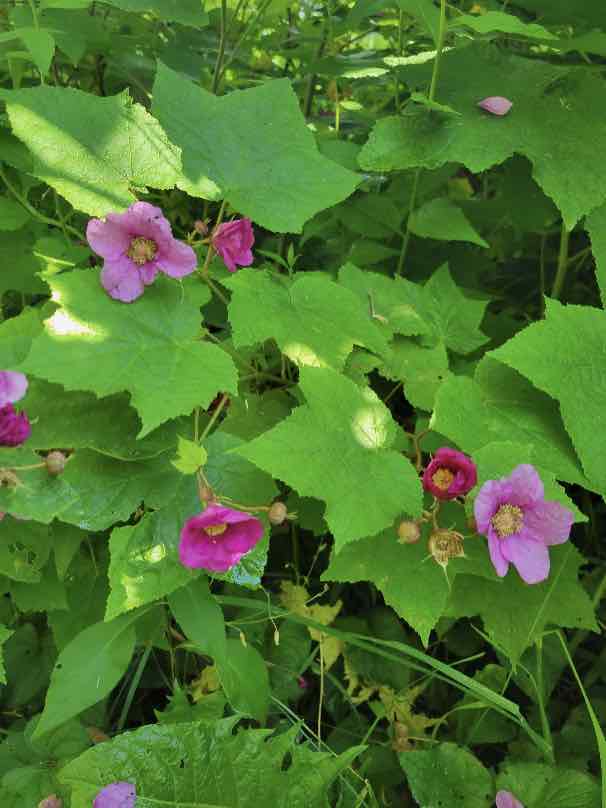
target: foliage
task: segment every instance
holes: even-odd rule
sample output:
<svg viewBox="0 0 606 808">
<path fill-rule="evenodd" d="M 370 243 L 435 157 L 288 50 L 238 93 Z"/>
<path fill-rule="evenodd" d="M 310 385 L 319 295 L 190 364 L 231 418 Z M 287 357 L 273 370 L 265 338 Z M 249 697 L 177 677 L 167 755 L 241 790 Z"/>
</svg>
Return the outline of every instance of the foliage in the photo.
<svg viewBox="0 0 606 808">
<path fill-rule="evenodd" d="M 277 804 L 303 806 L 492 806 L 498 789 L 508 791 L 527 808 L 606 808 L 606 744 L 602 725 L 606 657 L 598 639 L 604 625 L 606 493 L 606 174 L 604 129 L 606 14 L 597 4 L 559 0 L 332 0 L 326 3 L 297 0 L 14 0 L 0 7 L 0 587 L 0 804 L 33 807 L 54 793 L 70 808 L 86 807 L 111 782 L 132 783 L 139 807 Z M 479 492 L 523 464 L 534 466 L 550 501 L 570 511 L 571 537 L 551 548 L 548 578 L 526 585 L 513 566 L 501 578 L 488 545 L 530 529 L 523 501 L 503 500 L 482 536 L 473 515 Z M 211 503 L 256 519 L 256 544 L 225 572 L 189 567 L 180 549 L 182 526 Z M 104 260 L 87 243 L 91 218 L 102 218 L 108 267 L 147 286 L 132 304 L 110 298 L 99 281 Z M 177 242 L 172 265 L 152 236 L 167 224 L 148 220 L 136 234 L 112 228 L 112 217 L 139 200 L 161 209 Z M 435 467 L 441 446 L 466 455 L 470 484 L 448 495 L 457 468 Z M 19 402 L 6 397 L 4 370 L 27 375 L 27 392 Z M 32 434 L 15 447 L 11 406 L 28 417 Z M 224 523 L 204 527 L 204 540 L 218 548 L 230 539 Z M 545 541 L 558 538 L 547 511 L 536 507 Z M 185 243 L 198 266 L 184 277 L 178 255 Z"/>
</svg>

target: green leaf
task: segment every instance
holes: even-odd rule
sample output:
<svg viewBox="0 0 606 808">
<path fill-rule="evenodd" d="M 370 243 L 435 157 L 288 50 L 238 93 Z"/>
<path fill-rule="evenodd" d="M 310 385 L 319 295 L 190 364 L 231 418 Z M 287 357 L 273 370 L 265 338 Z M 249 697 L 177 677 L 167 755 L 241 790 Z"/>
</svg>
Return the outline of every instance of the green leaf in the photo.
<svg viewBox="0 0 606 808">
<path fill-rule="evenodd" d="M 26 228 L 9 232 L 3 231 L 0 226 L 0 262 L 3 268 L 0 278 L 0 295 L 9 290 L 28 293 L 43 294 L 48 294 L 48 287 L 36 274 L 40 269 L 39 262 L 33 254 L 32 247 L 33 234 Z M 7 324 L 21 318 L 12 318 L 1 325 L 3 331 Z"/>
<path fill-rule="evenodd" d="M 411 16 L 416 19 L 419 23 L 431 36 L 436 43 L 438 42 L 439 34 L 440 15 L 438 10 L 431 0 L 396 0 L 397 6 L 406 14 Z"/>
<path fill-rule="evenodd" d="M 171 497 L 159 511 L 146 514 L 134 525 L 114 529 L 110 539 L 111 562 L 109 572 L 111 591 L 107 604 L 106 619 L 110 619 L 126 611 L 154 601 L 189 583 L 201 573 L 182 567 L 178 555 L 178 545 L 181 530 L 185 521 L 202 510 L 195 479 L 174 474 L 177 480 L 170 485 Z M 205 443 L 209 455 L 204 474 L 216 493 L 242 503 L 254 505 L 271 502 L 278 492 L 272 479 L 243 458 L 228 451 L 242 444 L 241 439 L 216 431 Z M 217 577 L 244 585 L 258 586 L 265 566 L 268 542 L 262 541 L 226 574 Z"/>
<path fill-rule="evenodd" d="M 557 404 L 550 397 L 536 389 L 520 374 L 503 364 L 492 359 L 493 354 L 488 354 L 478 364 L 474 378 L 452 375 L 443 382 L 437 393 L 431 424 L 432 428 L 450 439 L 466 452 L 473 453 L 489 443 L 505 439 L 533 447 L 532 461 L 548 469 L 559 479 L 591 487 L 584 475 L 570 439 L 564 428 Z"/>
<path fill-rule="evenodd" d="M 251 717 L 263 724 L 266 720 L 271 696 L 269 685 L 269 677 L 265 661 L 261 655 L 256 649 L 249 645 L 244 646 L 240 639 L 227 639 L 225 657 L 217 659 L 217 665 L 220 681 L 226 697 L 235 712 Z"/>
<path fill-rule="evenodd" d="M 598 286 L 600 292 L 603 308 L 606 308 L 606 204 L 594 210 L 586 219 L 585 225 L 591 240 L 591 244 L 596 266 L 596 274 Z"/>
<path fill-rule="evenodd" d="M 66 392 L 62 386 L 31 378 L 26 397 L 20 402 L 32 422 L 32 432 L 27 445 L 33 449 L 48 449 L 59 446 L 68 446 L 74 449 L 90 449 L 118 460 L 135 461 L 151 458 L 170 450 L 174 450 L 177 440 L 177 433 L 189 425 L 185 418 L 172 420 L 162 425 L 141 440 L 135 438 L 141 427 L 141 423 L 126 394 L 118 394 L 98 399 L 94 394 L 76 391 Z"/>
<path fill-rule="evenodd" d="M 60 653 L 53 672 L 43 712 L 34 734 L 34 740 L 49 732 L 98 702 L 109 694 L 124 674 L 131 660 L 135 643 L 135 632 L 133 624 L 138 615 L 124 615 L 110 622 L 101 622 L 89 627 L 76 636 Z"/>
<path fill-rule="evenodd" d="M 301 232 L 304 223 L 320 211 L 336 204 L 350 195 L 358 184 L 358 176 L 321 155 L 300 111 L 298 100 L 287 79 L 264 82 L 259 86 L 217 97 L 193 84 L 160 63 L 153 90 L 153 110 L 171 138 L 183 151 L 183 173 L 177 181 L 178 186 L 192 195 L 213 198 L 224 196 L 233 208 L 266 228 L 279 232 Z M 288 149 L 284 148 L 284 132 L 288 132 Z"/>
<path fill-rule="evenodd" d="M 534 179 L 556 203 L 569 230 L 584 215 L 602 203 L 606 196 L 606 165 L 596 163 L 595 154 L 606 147 L 606 132 L 598 131 L 597 111 L 606 101 L 606 90 L 598 76 L 583 69 L 571 69 L 513 55 L 477 44 L 443 53 L 440 75 L 439 101 L 461 112 L 461 116 L 438 116 L 423 107 L 408 111 L 406 115 L 384 118 L 377 123 L 359 158 L 362 168 L 374 171 L 399 170 L 417 167 L 435 168 L 449 162 L 462 163 L 476 174 L 519 153 L 532 162 Z M 511 112 L 505 117 L 492 116 L 477 107 L 478 100 L 495 95 L 505 96 L 514 103 Z M 407 84 L 415 88 L 429 84 L 430 66 L 408 66 L 401 72 Z"/>
<path fill-rule="evenodd" d="M 449 374 L 449 365 L 447 352 L 443 342 L 438 342 L 434 347 L 428 347 L 413 339 L 395 338 L 391 351 L 380 372 L 391 379 L 403 382 L 405 398 L 414 406 L 430 412 L 433 408 L 436 395 L 440 387 Z"/>
<path fill-rule="evenodd" d="M 420 237 L 446 241 L 457 241 L 470 242 L 488 248 L 489 244 L 480 236 L 470 223 L 462 210 L 448 198 L 444 197 L 430 200 L 411 213 L 409 224 L 410 231 Z"/>
<path fill-rule="evenodd" d="M 27 48 L 31 55 L 33 61 L 43 78 L 47 75 L 51 64 L 55 49 L 55 40 L 48 30 L 40 28 L 27 27 L 19 29 L 19 36 Z"/>
<path fill-rule="evenodd" d="M 361 303 L 353 293 L 320 274 L 302 274 L 291 283 L 280 276 L 256 270 L 242 270 L 225 282 L 233 292 L 229 307 L 229 318 L 233 331 L 233 340 L 236 348 L 262 343 L 271 338 L 275 339 L 282 352 L 299 365 L 326 366 L 341 370 L 354 345 L 361 345 L 380 354 L 387 352 L 387 342 L 371 319 L 368 307 Z M 251 295 L 262 302 L 263 316 L 259 316 L 258 308 L 250 306 Z"/>
<path fill-rule="evenodd" d="M 179 476 L 165 457 L 152 458 L 145 462 L 123 463 L 93 452 L 80 450 L 70 459 L 60 477 L 50 477 L 45 467 L 17 473 L 22 482 L 14 487 L 0 487 L 0 509 L 31 519 L 48 523 L 57 518 L 86 530 L 102 530 L 119 521 L 126 521 L 144 500 L 149 507 L 160 507 L 172 497 L 174 485 Z M 6 467 L 40 464 L 40 456 L 23 448 L 13 451 L 0 448 L 0 462 Z"/>
<path fill-rule="evenodd" d="M 494 792 L 491 775 L 474 755 L 465 749 L 452 743 L 443 743 L 425 751 L 413 751 L 401 753 L 399 757 L 400 763 L 405 772 L 415 800 L 425 808 L 490 808 L 494 803 Z"/>
<path fill-rule="evenodd" d="M 92 748 L 63 768 L 59 775 L 60 782 L 72 787 L 71 808 L 89 808 L 98 791 L 110 782 L 125 781 L 133 783 L 137 790 L 137 808 L 149 808 L 161 804 L 169 808 L 208 808 L 213 805 L 253 808 L 259 805 L 288 805 L 292 808 L 307 808 L 325 803 L 328 786 L 361 750 L 357 746 L 338 757 L 328 753 L 312 753 L 305 747 L 294 742 L 297 729 L 270 738 L 271 731 L 247 729 L 233 734 L 234 718 L 211 723 L 152 725 L 120 735 L 112 741 Z M 285 766 L 287 755 L 291 765 Z"/>
<path fill-rule="evenodd" d="M 140 414 L 143 425 L 138 437 L 143 437 L 166 420 L 181 414 L 189 414 L 195 406 L 207 407 L 219 391 L 236 392 L 236 368 L 229 356 L 218 347 L 200 340 L 199 304 L 188 299 L 180 285 L 173 280 L 159 278 L 141 299 L 127 306 L 113 300 L 103 292 L 94 272 L 74 271 L 51 279 L 52 293 L 61 306 L 45 323 L 45 333 L 33 341 L 31 352 L 23 365 L 24 371 L 63 385 L 68 390 L 88 390 L 100 397 L 126 390 L 131 394 L 131 401 Z"/>
<path fill-rule="evenodd" d="M 69 525 L 57 522 L 51 526 L 51 540 L 57 575 L 60 580 L 64 580 L 72 561 L 78 552 L 81 544 L 87 537 L 87 533 Z"/>
<path fill-rule="evenodd" d="M 132 188 L 152 187 L 165 189 L 173 187 L 181 171 L 179 150 L 169 142 L 161 126 L 142 106 L 133 103 L 126 92 L 112 97 L 101 97 L 70 88 L 42 86 L 18 91 L 1 91 L 14 134 L 27 145 L 34 159 L 32 174 L 52 186 L 76 208 L 90 214 L 101 216 L 112 211 L 121 210 L 137 200 Z"/>
<path fill-rule="evenodd" d="M 93 563 L 89 549 L 75 556 L 65 579 L 68 606 L 68 610 L 52 611 L 48 612 L 48 621 L 51 628 L 56 647 L 60 651 L 85 629 L 103 620 L 108 591 L 106 553 L 96 545 L 91 545 L 95 555 Z"/>
<path fill-rule="evenodd" d="M 420 515 L 422 500 L 419 479 L 411 463 L 391 448 L 396 436 L 396 427 L 388 410 L 369 388 L 362 390 L 350 380 L 329 369 L 302 367 L 300 373 L 300 387 L 307 402 L 286 419 L 271 430 L 237 451 L 260 467 L 292 486 L 303 496 L 310 496 L 327 502 L 326 520 L 334 536 L 337 550 L 349 542 L 375 533 L 391 524 L 398 515 L 406 513 L 412 516 Z"/>
<path fill-rule="evenodd" d="M 13 582 L 10 589 L 11 595 L 18 609 L 23 613 L 32 612 L 41 612 L 67 609 L 67 605 L 65 585 L 59 579 L 54 565 L 48 563 L 42 571 L 40 580 L 32 583 L 18 582 Z"/>
<path fill-rule="evenodd" d="M 307 664 L 312 645 L 311 637 L 307 626 L 295 623 L 287 619 L 281 622 L 279 628 L 279 642 L 276 646 L 274 633 L 271 629 L 267 634 L 264 655 L 269 665 L 269 674 L 272 695 L 285 702 L 291 701 L 295 702 L 303 695 L 298 679 Z"/>
<path fill-rule="evenodd" d="M 420 104 L 425 107 L 436 112 L 449 115 L 460 115 L 460 113 L 448 106 L 437 102 L 431 99 L 422 93 L 418 92 L 412 92 L 409 101 Z"/>
<path fill-rule="evenodd" d="M 204 3 L 200 0 L 102 0 L 107 4 L 135 14 L 141 14 L 147 12 L 151 12 L 160 19 L 198 28 L 208 25 L 208 16 L 203 9 Z"/>
<path fill-rule="evenodd" d="M 210 592 L 207 578 L 198 578 L 173 592 L 168 599 L 170 608 L 175 618 L 188 638 L 196 645 L 201 652 L 213 658 L 215 662 L 224 660 L 227 652 L 224 616 L 222 610 Z"/>
<path fill-rule="evenodd" d="M 6 641 L 12 636 L 14 632 L 3 625 L 0 625 L 0 684 L 7 684 L 6 673 L 4 663 L 4 654 L 2 649 Z"/>
<path fill-rule="evenodd" d="M 497 778 L 497 788 L 511 791 L 523 804 L 531 806 L 549 806 L 553 808 L 600 808 L 602 804 L 600 798 L 600 787 L 594 778 L 584 772 L 569 769 L 557 768 L 542 763 L 520 762 L 506 762 Z"/>
<path fill-rule="evenodd" d="M 0 196 L 0 231 L 12 231 L 19 230 L 30 218 L 30 214 L 19 204 L 11 199 Z"/>
<path fill-rule="evenodd" d="M 558 401 L 563 421 L 589 480 L 600 492 L 606 492 L 606 455 L 596 437 L 596 425 L 601 423 L 606 409 L 606 367 L 601 359 L 606 353 L 606 320 L 603 311 L 585 306 L 563 305 L 554 300 L 548 300 L 546 319 L 528 326 L 491 355 L 528 378 L 533 385 Z"/>
<path fill-rule="evenodd" d="M 527 37 L 542 40 L 552 40 L 557 39 L 556 35 L 540 25 L 533 23 L 525 23 L 515 15 L 497 11 L 488 11 L 479 15 L 464 14 L 456 16 L 449 24 L 450 29 L 465 27 L 481 34 L 487 34 L 495 32 Z"/>
<path fill-rule="evenodd" d="M 203 699 L 195 704 L 191 704 L 185 692 L 175 682 L 173 686 L 173 692 L 169 698 L 169 702 L 164 710 L 154 710 L 158 723 L 163 724 L 188 723 L 200 721 L 217 721 L 223 717 L 226 702 L 222 693 L 218 692 L 206 695 Z"/>
<path fill-rule="evenodd" d="M 207 453 L 205 449 L 195 442 L 179 436 L 178 439 L 177 458 L 171 462 L 173 466 L 183 474 L 195 474 L 201 467 L 205 465 L 207 458 Z"/>
</svg>

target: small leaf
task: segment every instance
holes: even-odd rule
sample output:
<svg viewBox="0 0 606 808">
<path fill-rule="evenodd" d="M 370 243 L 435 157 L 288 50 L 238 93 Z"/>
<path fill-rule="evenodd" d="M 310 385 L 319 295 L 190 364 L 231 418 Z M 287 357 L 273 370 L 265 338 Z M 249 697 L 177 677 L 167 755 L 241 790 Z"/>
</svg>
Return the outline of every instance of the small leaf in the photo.
<svg viewBox="0 0 606 808">
<path fill-rule="evenodd" d="M 178 436 L 178 451 L 177 458 L 171 461 L 173 466 L 184 474 L 195 474 L 200 468 L 204 466 L 207 460 L 207 453 L 204 448 L 195 442 Z"/>
<path fill-rule="evenodd" d="M 470 242 L 488 248 L 489 244 L 476 232 L 461 209 L 447 198 L 436 198 L 427 202 L 411 214 L 409 226 L 412 233 L 421 237 L 447 241 L 459 241 Z"/>
<path fill-rule="evenodd" d="M 210 592 L 207 578 L 198 578 L 170 594 L 168 600 L 171 611 L 188 638 L 199 648 L 201 652 L 208 655 L 217 663 L 225 659 L 227 650 L 225 628 L 225 622 L 222 610 Z"/>
<path fill-rule="evenodd" d="M 220 680 L 227 699 L 235 712 L 253 717 L 263 725 L 266 720 L 270 699 L 269 677 L 264 659 L 256 649 L 249 645 L 244 646 L 240 639 L 231 638 L 227 640 L 225 659 L 219 661 L 217 665 Z"/>
</svg>

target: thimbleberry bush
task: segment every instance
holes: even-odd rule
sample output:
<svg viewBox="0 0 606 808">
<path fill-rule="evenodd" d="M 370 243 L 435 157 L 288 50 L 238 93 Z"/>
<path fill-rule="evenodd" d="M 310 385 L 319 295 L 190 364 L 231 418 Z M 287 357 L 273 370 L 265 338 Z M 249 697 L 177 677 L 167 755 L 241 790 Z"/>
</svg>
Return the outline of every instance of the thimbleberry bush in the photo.
<svg viewBox="0 0 606 808">
<path fill-rule="evenodd" d="M 606 5 L 580 0 L 5 0 L 0 5 L 0 802 L 1 808 L 190 808 L 420 806 L 424 808 L 606 808 L 605 659 L 602 643 L 606 586 Z"/>
</svg>

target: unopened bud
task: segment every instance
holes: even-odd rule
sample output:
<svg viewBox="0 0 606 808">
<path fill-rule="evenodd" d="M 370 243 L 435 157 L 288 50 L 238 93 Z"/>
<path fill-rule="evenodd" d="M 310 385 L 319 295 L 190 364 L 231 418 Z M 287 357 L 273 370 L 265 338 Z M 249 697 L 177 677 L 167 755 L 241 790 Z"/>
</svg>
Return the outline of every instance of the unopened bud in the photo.
<svg viewBox="0 0 606 808">
<path fill-rule="evenodd" d="M 61 451 L 52 451 L 45 457 L 45 462 L 48 473 L 52 476 L 59 476 L 64 470 L 66 462 L 66 457 Z"/>
<path fill-rule="evenodd" d="M 285 504 L 281 502 L 274 502 L 270 508 L 268 512 L 268 518 L 270 522 L 274 525 L 280 525 L 286 520 L 288 512 Z"/>
<path fill-rule="evenodd" d="M 207 235 L 208 231 L 208 226 L 206 222 L 201 220 L 195 220 L 194 224 L 194 228 L 196 232 L 203 236 Z"/>
<path fill-rule="evenodd" d="M 50 795 L 39 802 L 38 808 L 63 808 L 63 802 L 60 798 L 55 795 Z"/>
<path fill-rule="evenodd" d="M 439 565 L 446 567 L 450 559 L 464 556 L 464 552 L 463 543 L 464 539 L 462 535 L 455 531 L 444 529 L 438 529 L 431 534 L 428 545 L 430 553 Z"/>
<path fill-rule="evenodd" d="M 409 730 L 407 725 L 397 721 L 393 725 L 394 736 L 392 742 L 392 749 L 397 752 L 402 752 L 409 751 L 412 747 L 409 738 Z"/>
<path fill-rule="evenodd" d="M 215 495 L 213 489 L 208 485 L 202 482 L 199 486 L 199 496 L 202 503 L 207 504 L 215 501 Z"/>
<path fill-rule="evenodd" d="M 402 544 L 413 544 L 419 541 L 421 534 L 420 528 L 418 523 L 414 521 L 405 520 L 399 523 L 397 530 L 398 536 L 398 542 Z"/>
<path fill-rule="evenodd" d="M 18 477 L 15 473 L 8 469 L 0 469 L 0 487 L 15 487 L 21 483 Z"/>
</svg>

